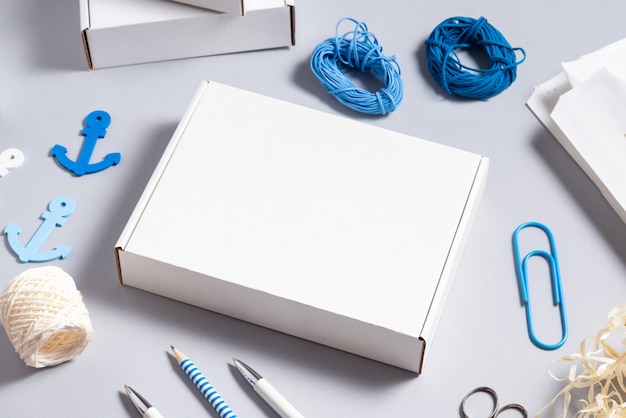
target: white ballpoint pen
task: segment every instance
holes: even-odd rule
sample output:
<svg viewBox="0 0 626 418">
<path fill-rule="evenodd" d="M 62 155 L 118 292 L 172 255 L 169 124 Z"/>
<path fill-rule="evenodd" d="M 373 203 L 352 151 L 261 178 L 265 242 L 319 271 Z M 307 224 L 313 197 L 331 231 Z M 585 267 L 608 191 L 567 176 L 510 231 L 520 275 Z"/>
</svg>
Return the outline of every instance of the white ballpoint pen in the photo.
<svg viewBox="0 0 626 418">
<path fill-rule="evenodd" d="M 154 406 L 153 406 L 144 398 L 137 392 L 127 385 L 124 386 L 129 397 L 134 406 L 135 406 L 142 415 L 142 418 L 164 418 L 157 410 Z"/>
<path fill-rule="evenodd" d="M 241 361 L 233 357 L 234 364 L 246 380 L 253 388 L 282 418 L 304 418 L 270 383 L 253 369 Z"/>
</svg>

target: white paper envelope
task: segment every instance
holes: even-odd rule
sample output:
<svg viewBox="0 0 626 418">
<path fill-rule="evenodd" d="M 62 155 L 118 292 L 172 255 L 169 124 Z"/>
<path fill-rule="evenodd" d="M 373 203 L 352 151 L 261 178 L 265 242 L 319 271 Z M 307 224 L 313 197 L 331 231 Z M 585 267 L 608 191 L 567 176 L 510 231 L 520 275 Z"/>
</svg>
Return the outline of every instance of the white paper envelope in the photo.
<svg viewBox="0 0 626 418">
<path fill-rule="evenodd" d="M 610 202 L 615 202 L 622 208 L 626 207 L 626 82 L 608 69 L 602 69 L 588 79 L 567 92 L 561 95 L 550 116 L 569 140 L 571 145 L 584 159 L 588 167 L 586 171 Z"/>
<path fill-rule="evenodd" d="M 562 63 L 563 69 L 572 87 L 576 87 L 603 69 L 609 69 L 616 74 L 626 74 L 626 38 L 618 41 L 592 53 L 584 55 L 574 61 L 566 62 Z"/>
</svg>

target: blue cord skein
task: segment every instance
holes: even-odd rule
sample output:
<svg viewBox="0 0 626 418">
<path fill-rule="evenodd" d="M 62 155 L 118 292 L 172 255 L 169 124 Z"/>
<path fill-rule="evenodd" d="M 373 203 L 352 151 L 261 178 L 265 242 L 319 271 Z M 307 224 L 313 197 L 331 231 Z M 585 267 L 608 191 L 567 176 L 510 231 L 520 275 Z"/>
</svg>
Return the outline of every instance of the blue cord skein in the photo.
<svg viewBox="0 0 626 418">
<path fill-rule="evenodd" d="M 436 27 L 425 42 L 429 70 L 434 79 L 447 93 L 474 99 L 487 99 L 500 93 L 511 85 L 516 79 L 517 66 L 525 60 L 525 51 L 521 48 L 512 48 L 504 36 L 483 17 L 476 19 L 465 17 L 453 17 L 445 20 Z M 455 51 L 461 49 L 466 49 L 473 46 L 482 47 L 489 61 L 488 69 L 473 68 L 465 65 L 461 62 Z M 522 58 L 518 61 L 516 55 L 517 51 L 521 52 Z"/>
<path fill-rule="evenodd" d="M 316 47 L 312 53 L 310 63 L 311 68 L 328 93 L 332 95 L 340 102 L 353 110 L 369 114 L 379 114 L 383 115 L 396 109 L 403 97 L 403 85 L 400 75 L 400 68 L 394 56 L 385 56 L 375 36 L 369 32 L 365 23 L 357 21 L 351 18 L 343 18 L 337 24 L 335 37 L 325 40 Z M 371 72 L 385 83 L 385 87 L 374 93 L 357 87 L 347 78 L 342 69 L 342 64 L 359 70 L 364 73 Z M 339 36 L 339 25 L 345 21 L 351 21 L 356 25 L 354 30 Z"/>
</svg>

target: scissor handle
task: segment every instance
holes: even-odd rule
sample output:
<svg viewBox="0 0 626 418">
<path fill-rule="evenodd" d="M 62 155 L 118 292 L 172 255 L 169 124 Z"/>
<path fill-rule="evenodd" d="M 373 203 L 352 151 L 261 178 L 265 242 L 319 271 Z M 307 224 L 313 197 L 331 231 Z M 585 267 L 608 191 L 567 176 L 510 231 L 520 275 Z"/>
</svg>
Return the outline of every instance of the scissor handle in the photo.
<svg viewBox="0 0 626 418">
<path fill-rule="evenodd" d="M 512 404 L 508 404 L 499 409 L 494 417 L 495 418 L 501 413 L 507 410 L 513 409 L 519 411 L 524 418 L 528 418 L 528 412 L 522 405 L 515 403 Z"/>
<path fill-rule="evenodd" d="M 470 418 L 466 412 L 466 403 L 469 398 L 473 395 L 479 392 L 483 392 L 490 395 L 493 401 L 493 411 L 489 414 L 487 418 L 495 418 L 499 412 L 498 411 L 498 397 L 496 393 L 492 388 L 484 386 L 474 388 L 474 389 L 467 393 L 463 400 L 461 404 L 461 414 L 463 418 Z"/>
<path fill-rule="evenodd" d="M 507 410 L 513 409 L 519 411 L 524 418 L 528 418 L 528 413 L 526 409 L 521 405 L 516 403 L 506 405 L 499 409 L 497 392 L 491 388 L 486 386 L 482 386 L 473 389 L 465 396 L 461 404 L 461 414 L 463 418 L 470 418 L 467 414 L 465 408 L 466 403 L 469 398 L 473 395 L 479 392 L 483 392 L 490 395 L 493 401 L 493 408 L 490 414 L 485 418 L 495 418 L 503 412 Z"/>
</svg>

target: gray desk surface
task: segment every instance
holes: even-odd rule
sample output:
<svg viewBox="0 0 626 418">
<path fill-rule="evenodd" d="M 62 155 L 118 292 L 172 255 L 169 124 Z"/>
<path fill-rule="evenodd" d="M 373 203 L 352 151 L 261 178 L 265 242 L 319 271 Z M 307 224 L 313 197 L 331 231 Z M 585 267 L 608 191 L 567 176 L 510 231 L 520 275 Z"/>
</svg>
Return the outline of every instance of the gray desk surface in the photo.
<svg viewBox="0 0 626 418">
<path fill-rule="evenodd" d="M 560 72 L 560 64 L 625 37 L 626 2 L 615 0 L 596 2 L 562 0 L 513 2 L 478 0 L 429 2 L 300 0 L 297 4 L 297 45 L 290 48 L 88 71 L 80 38 L 78 1 L 0 0 L 0 149 L 19 147 L 27 157 L 24 165 L 0 180 L 0 225 L 18 221 L 24 230 L 32 231 L 40 224 L 38 217 L 51 197 L 65 193 L 80 201 L 80 209 L 71 217 L 72 229 L 62 232 L 74 249 L 69 259 L 55 262 L 73 276 L 86 301 L 95 330 L 94 339 L 81 357 L 56 367 L 38 370 L 27 367 L 18 357 L 6 335 L 0 335 L 0 417 L 137 417 L 123 392 L 123 383 L 131 384 L 152 401 L 166 417 L 217 416 L 188 383 L 173 362 L 168 350 L 172 343 L 191 356 L 241 417 L 273 417 L 277 416 L 247 387 L 229 361 L 235 355 L 262 371 L 307 417 L 459 416 L 459 403 L 467 391 L 484 384 L 497 389 L 503 402 L 520 402 L 534 414 L 563 386 L 546 373 L 550 361 L 576 351 L 581 340 L 596 331 L 611 307 L 626 302 L 626 228 L 584 173 L 524 105 L 534 86 Z M 209 79 L 485 155 L 492 159 L 487 189 L 421 376 L 119 285 L 112 249 L 162 152 L 201 79 Z M 427 74 L 423 42 L 441 20 L 454 16 L 485 17 L 515 46 L 523 46 L 528 56 L 513 86 L 495 98 L 483 102 L 454 100 L 444 96 Z M 324 92 L 307 65 L 310 53 L 319 42 L 333 35 L 336 22 L 347 15 L 366 22 L 389 54 L 396 54 L 402 67 L 406 95 L 399 109 L 386 117 L 365 117 L 345 109 Z M 529 343 L 512 260 L 511 233 L 519 223 L 533 219 L 548 224 L 557 238 L 571 335 L 563 348 L 547 353 Z M 105 174 L 75 178 L 57 167 L 48 156 L 51 145 L 78 140 L 83 118 L 93 109 L 106 109 L 114 118 L 117 148 L 124 162 Z M 0 286 L 30 266 L 18 263 L 5 243 L 0 250 Z M 545 320 L 547 336 L 558 334 L 557 313 L 545 299 L 536 313 Z"/>
</svg>

